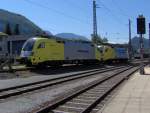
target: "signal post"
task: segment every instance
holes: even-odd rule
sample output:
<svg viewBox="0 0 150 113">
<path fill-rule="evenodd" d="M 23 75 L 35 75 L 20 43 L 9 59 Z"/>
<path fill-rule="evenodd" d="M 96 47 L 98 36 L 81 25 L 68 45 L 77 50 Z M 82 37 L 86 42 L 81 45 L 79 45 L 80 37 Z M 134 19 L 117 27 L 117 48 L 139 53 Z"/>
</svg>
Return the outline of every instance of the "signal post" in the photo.
<svg viewBox="0 0 150 113">
<path fill-rule="evenodd" d="M 141 35 L 140 36 L 140 56 L 141 60 L 140 65 L 140 74 L 145 74 L 144 70 L 143 57 L 144 46 L 143 41 L 143 34 L 147 33 L 146 32 L 145 28 L 146 30 L 145 25 L 145 17 L 143 15 L 139 15 L 139 17 L 137 19 L 137 34 Z"/>
<path fill-rule="evenodd" d="M 149 52 L 148 50 L 149 54 L 149 67 L 150 65 L 150 23 L 148 24 L 149 26 Z"/>
</svg>

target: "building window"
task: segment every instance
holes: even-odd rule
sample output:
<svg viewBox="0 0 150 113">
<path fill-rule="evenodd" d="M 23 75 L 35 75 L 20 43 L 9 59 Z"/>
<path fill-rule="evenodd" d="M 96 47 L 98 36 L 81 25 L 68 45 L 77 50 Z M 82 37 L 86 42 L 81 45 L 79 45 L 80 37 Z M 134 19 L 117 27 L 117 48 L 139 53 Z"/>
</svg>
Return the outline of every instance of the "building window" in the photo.
<svg viewBox="0 0 150 113">
<path fill-rule="evenodd" d="M 2 36 L 1 38 L 0 36 L 0 42 L 4 41 L 3 40 Z"/>
<path fill-rule="evenodd" d="M 0 51 L 2 51 L 2 47 L 0 45 Z"/>
</svg>

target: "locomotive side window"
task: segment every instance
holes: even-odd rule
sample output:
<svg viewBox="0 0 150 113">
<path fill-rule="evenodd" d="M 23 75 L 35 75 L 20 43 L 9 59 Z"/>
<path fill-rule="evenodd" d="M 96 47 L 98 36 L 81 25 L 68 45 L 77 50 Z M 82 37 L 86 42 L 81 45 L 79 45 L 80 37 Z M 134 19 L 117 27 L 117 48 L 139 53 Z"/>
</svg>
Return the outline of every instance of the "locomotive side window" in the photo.
<svg viewBox="0 0 150 113">
<path fill-rule="evenodd" d="M 45 48 L 45 43 L 43 42 L 39 44 L 38 48 Z"/>
</svg>

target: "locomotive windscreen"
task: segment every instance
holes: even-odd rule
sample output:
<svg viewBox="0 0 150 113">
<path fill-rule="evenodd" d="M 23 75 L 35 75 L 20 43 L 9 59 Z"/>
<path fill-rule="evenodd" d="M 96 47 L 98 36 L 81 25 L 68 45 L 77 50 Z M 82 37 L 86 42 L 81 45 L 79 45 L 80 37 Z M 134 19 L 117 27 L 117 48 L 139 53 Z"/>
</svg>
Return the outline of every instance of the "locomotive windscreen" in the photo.
<svg viewBox="0 0 150 113">
<path fill-rule="evenodd" d="M 34 39 L 30 39 L 26 41 L 23 46 L 23 51 L 32 51 L 35 41 Z"/>
</svg>

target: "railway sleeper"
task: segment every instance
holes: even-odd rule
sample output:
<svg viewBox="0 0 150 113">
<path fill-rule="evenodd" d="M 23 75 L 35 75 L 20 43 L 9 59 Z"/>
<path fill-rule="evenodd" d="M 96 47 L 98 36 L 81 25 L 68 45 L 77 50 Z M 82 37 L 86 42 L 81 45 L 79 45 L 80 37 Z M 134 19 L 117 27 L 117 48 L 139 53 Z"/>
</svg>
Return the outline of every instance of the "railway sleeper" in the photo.
<svg viewBox="0 0 150 113">
<path fill-rule="evenodd" d="M 66 101 L 63 105 L 61 105 L 52 110 L 55 113 L 57 113 L 54 111 L 62 111 L 59 113 L 66 113 L 64 112 L 75 113 L 86 113 L 90 111 L 91 109 L 92 108 L 96 106 L 100 101 L 101 103 L 103 99 L 104 101 L 104 99 L 112 89 L 114 89 L 117 85 L 121 83 L 122 80 L 123 82 L 124 76 L 115 76 L 114 77 L 109 79 L 110 82 L 105 81 L 98 85 L 97 83 L 97 87 L 95 84 L 93 88 L 92 86 L 92 89 L 87 89 L 91 92 L 93 91 L 96 92 L 100 90 L 99 94 L 97 93 L 99 96 L 100 97 L 91 97 L 93 98 L 89 97 L 83 96 L 84 93 L 86 96 L 87 91 L 81 93 L 83 94 L 76 96 L 76 97 L 69 100 L 69 101 L 74 102 L 80 102 L 84 103 L 82 102 L 86 103 L 86 102 L 89 104 L 85 105 L 78 107 L 78 104 L 77 106 L 73 106 L 77 104 L 72 104 L 70 108 L 70 105 L 69 107 Z M 132 68 L 134 69 L 130 69 L 130 71 L 126 72 L 122 72 L 123 75 L 127 75 L 126 74 L 128 75 L 130 72 L 130 74 L 137 68 Z M 121 72 L 117 73 L 120 74 L 120 73 Z M 108 84 L 112 83 L 111 84 L 111 85 Z M 93 90 L 94 87 L 95 90 Z M 88 103 L 90 102 L 91 104 Z M 107 78 L 106 80 L 108 80 Z M 75 100 L 77 101 L 74 101 Z M 87 106 L 89 107 L 86 107 Z"/>
</svg>

